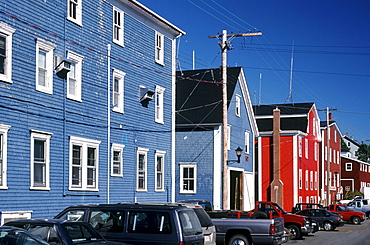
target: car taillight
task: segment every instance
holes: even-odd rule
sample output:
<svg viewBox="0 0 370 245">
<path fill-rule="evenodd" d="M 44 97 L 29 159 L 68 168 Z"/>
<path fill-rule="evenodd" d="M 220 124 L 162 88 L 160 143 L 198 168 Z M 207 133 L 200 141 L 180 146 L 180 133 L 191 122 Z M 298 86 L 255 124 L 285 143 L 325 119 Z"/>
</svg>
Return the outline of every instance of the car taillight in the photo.
<svg viewBox="0 0 370 245">
<path fill-rule="evenodd" d="M 179 245 L 185 245 L 185 243 L 184 242 L 180 242 L 180 243 L 177 244 Z"/>
<path fill-rule="evenodd" d="M 270 234 L 275 234 L 276 230 L 275 231 L 275 226 L 276 225 L 272 224 L 270 226 Z"/>
</svg>

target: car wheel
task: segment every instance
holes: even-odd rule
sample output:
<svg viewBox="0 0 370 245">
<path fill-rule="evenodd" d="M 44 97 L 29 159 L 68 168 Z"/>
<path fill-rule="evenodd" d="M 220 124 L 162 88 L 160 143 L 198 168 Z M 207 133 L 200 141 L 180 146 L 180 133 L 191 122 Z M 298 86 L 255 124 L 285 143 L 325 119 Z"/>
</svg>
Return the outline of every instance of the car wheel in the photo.
<svg viewBox="0 0 370 245">
<path fill-rule="evenodd" d="M 295 225 L 288 225 L 287 228 L 292 235 L 291 239 L 294 240 L 296 240 L 302 238 L 302 235 L 300 230 L 299 227 L 298 227 Z"/>
<path fill-rule="evenodd" d="M 228 240 L 228 245 L 248 245 L 250 244 L 248 238 L 243 235 L 238 234 L 233 236 Z"/>
<path fill-rule="evenodd" d="M 323 227 L 325 231 L 329 231 L 334 230 L 334 228 L 333 224 L 329 222 L 325 222 L 323 225 Z"/>
<path fill-rule="evenodd" d="M 356 217 L 352 217 L 351 222 L 356 225 L 360 225 L 361 223 L 361 221 L 359 217 L 355 216 Z"/>
</svg>

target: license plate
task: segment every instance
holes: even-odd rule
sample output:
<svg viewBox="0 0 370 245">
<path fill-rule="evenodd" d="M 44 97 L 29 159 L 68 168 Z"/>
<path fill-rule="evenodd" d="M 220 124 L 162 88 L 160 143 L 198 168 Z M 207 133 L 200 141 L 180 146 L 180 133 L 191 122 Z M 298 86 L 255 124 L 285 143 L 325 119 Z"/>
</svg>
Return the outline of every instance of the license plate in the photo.
<svg viewBox="0 0 370 245">
<path fill-rule="evenodd" d="M 204 236 L 205 243 L 206 242 L 210 242 L 211 240 L 210 236 Z"/>
</svg>

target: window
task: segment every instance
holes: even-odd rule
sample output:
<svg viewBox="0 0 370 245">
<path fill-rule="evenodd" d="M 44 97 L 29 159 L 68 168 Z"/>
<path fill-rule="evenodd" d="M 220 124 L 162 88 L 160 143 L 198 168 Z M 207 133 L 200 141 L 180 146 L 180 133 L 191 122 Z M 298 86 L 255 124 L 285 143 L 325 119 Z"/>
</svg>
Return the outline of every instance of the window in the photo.
<svg viewBox="0 0 370 245">
<path fill-rule="evenodd" d="M 315 137 L 316 133 L 316 121 L 317 120 L 313 119 L 313 134 Z"/>
<path fill-rule="evenodd" d="M 155 157 L 156 161 L 155 172 L 155 191 L 164 191 L 164 158 L 165 152 L 161 151 L 156 151 L 156 155 Z"/>
<path fill-rule="evenodd" d="M 124 78 L 126 74 L 126 73 L 116 69 L 114 69 L 113 72 L 113 83 L 112 87 L 113 93 L 112 97 L 113 111 L 120 113 L 123 113 L 124 111 Z"/>
<path fill-rule="evenodd" d="M 306 170 L 305 173 L 305 187 L 307 191 L 308 189 L 308 170 Z"/>
<path fill-rule="evenodd" d="M 67 76 L 67 98 L 72 99 L 77 101 L 81 101 L 82 79 L 82 64 L 83 56 L 81 56 L 73 52 L 69 51 L 68 50 L 67 58 L 71 60 L 72 62 L 71 66 L 70 71 Z"/>
<path fill-rule="evenodd" d="M 164 35 L 157 32 L 155 34 L 155 39 L 156 43 L 155 48 L 155 59 L 156 63 L 161 64 L 159 65 L 164 65 Z"/>
<path fill-rule="evenodd" d="M 306 159 L 308 159 L 308 155 L 309 149 L 308 150 L 309 146 L 308 143 L 308 139 L 305 139 L 305 155 Z"/>
<path fill-rule="evenodd" d="M 240 95 L 236 95 L 236 101 L 235 112 L 237 117 L 240 117 Z"/>
<path fill-rule="evenodd" d="M 122 46 L 124 45 L 123 38 L 123 11 L 115 7 L 113 7 L 113 42 L 117 44 Z"/>
<path fill-rule="evenodd" d="M 245 131 L 245 153 L 248 154 L 250 153 L 250 148 L 249 150 L 250 146 L 250 142 L 249 144 L 250 138 L 250 133 L 249 131 Z"/>
<path fill-rule="evenodd" d="M 68 15 L 67 19 L 79 25 L 82 25 L 82 0 L 66 0 L 68 1 L 67 6 Z"/>
<path fill-rule="evenodd" d="M 310 171 L 310 189 L 313 190 L 313 171 Z"/>
<path fill-rule="evenodd" d="M 31 217 L 32 211 L 2 211 L 0 215 L 1 217 L 0 224 L 4 224 L 5 223 L 13 220 L 24 219 L 31 219 Z"/>
<path fill-rule="evenodd" d="M 196 179 L 197 171 L 196 167 L 197 167 L 196 163 L 180 163 L 180 193 L 184 194 L 188 193 L 192 193 L 195 194 L 196 192 Z"/>
<path fill-rule="evenodd" d="M 345 166 L 345 170 L 348 171 L 352 171 L 352 163 L 346 163 Z"/>
<path fill-rule="evenodd" d="M 7 167 L 7 133 L 10 127 L 11 126 L 0 124 L 0 189 L 7 189 L 7 177 L 6 179 L 7 171 L 6 173 Z"/>
<path fill-rule="evenodd" d="M 31 131 L 31 158 L 30 156 L 31 162 L 31 189 L 50 190 L 50 158 L 50 138 L 52 134 L 50 133 L 35 131 Z"/>
<path fill-rule="evenodd" d="M 302 158 L 302 138 L 300 137 L 298 137 L 298 145 L 299 143 L 298 149 L 299 153 L 298 153 L 300 158 L 301 156 Z"/>
<path fill-rule="evenodd" d="M 302 169 L 299 169 L 299 189 L 302 189 Z"/>
<path fill-rule="evenodd" d="M 10 27 L 6 24 L 2 22 L 0 22 L 0 80 L 2 81 L 11 83 L 12 82 L 11 78 L 12 64 L 12 35 L 15 31 L 16 30 Z"/>
<path fill-rule="evenodd" d="M 155 122 L 163 124 L 164 122 L 164 93 L 165 89 L 163 87 L 157 86 L 156 85 L 155 98 L 155 102 L 156 106 L 155 109 Z"/>
<path fill-rule="evenodd" d="M 314 157 L 316 162 L 318 159 L 318 151 L 317 146 L 318 148 L 317 143 L 316 141 L 314 144 Z"/>
<path fill-rule="evenodd" d="M 41 39 L 37 39 L 36 44 L 36 63 L 37 61 L 36 68 L 36 90 L 47 93 L 52 94 L 53 86 L 53 50 L 56 46 L 51 43 Z"/>
<path fill-rule="evenodd" d="M 70 139 L 70 167 L 69 171 L 70 181 L 70 185 L 69 189 L 72 190 L 98 191 L 98 165 L 99 147 L 100 141 L 94 140 L 71 136 Z"/>
<path fill-rule="evenodd" d="M 318 188 L 318 173 L 319 172 L 315 171 L 315 190 L 319 189 Z"/>
<path fill-rule="evenodd" d="M 112 146 L 112 151 L 111 170 L 111 176 L 120 177 L 124 176 L 123 175 L 123 150 L 125 146 L 126 145 L 117 144 L 113 143 Z"/>
<path fill-rule="evenodd" d="M 137 148 L 137 181 L 136 190 L 139 191 L 147 191 L 147 155 L 148 149 L 142 148 Z"/>
</svg>

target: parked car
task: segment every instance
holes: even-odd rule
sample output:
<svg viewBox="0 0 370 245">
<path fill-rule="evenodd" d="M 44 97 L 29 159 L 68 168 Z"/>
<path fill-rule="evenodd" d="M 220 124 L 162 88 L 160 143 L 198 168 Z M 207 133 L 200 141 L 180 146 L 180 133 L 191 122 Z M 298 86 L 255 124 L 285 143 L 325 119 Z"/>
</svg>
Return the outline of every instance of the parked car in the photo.
<svg viewBox="0 0 370 245">
<path fill-rule="evenodd" d="M 131 244 L 164 244 L 168 245 L 189 244 L 204 244 L 204 238 L 200 222 L 193 209 L 180 204 L 156 204 L 140 203 L 120 204 L 90 204 L 73 206 L 67 208 L 54 218 L 69 220 L 81 220 L 89 223 L 104 236 L 107 240 L 114 241 L 124 241 Z"/>
<path fill-rule="evenodd" d="M 292 209 L 292 213 L 295 213 L 302 210 L 307 209 L 317 209 L 324 208 L 324 206 L 320 204 L 314 203 L 296 203 L 296 204 Z"/>
<path fill-rule="evenodd" d="M 311 218 L 319 223 L 320 228 L 321 228 L 327 231 L 334 230 L 336 229 L 334 228 L 340 227 L 344 225 L 344 222 L 341 215 L 333 213 L 325 209 L 307 209 L 299 211 L 295 214 L 303 215 Z"/>
<path fill-rule="evenodd" d="M 34 235 L 42 239 L 52 245 L 73 245 L 82 243 L 88 245 L 96 245 L 100 244 L 109 245 L 122 245 L 125 243 L 115 242 L 109 242 L 90 225 L 88 223 L 79 221 L 73 221 L 46 219 L 24 219 L 20 220 L 15 220 L 4 223 L 9 226 L 12 226 L 24 229 L 28 231 Z"/>
<path fill-rule="evenodd" d="M 186 203 L 197 204 L 201 206 L 202 206 L 205 211 L 212 211 L 213 209 L 213 208 L 210 202 L 205 200 L 191 199 L 193 200 L 182 200 L 177 202 L 180 203 Z"/>
<path fill-rule="evenodd" d="M 332 204 L 327 207 L 327 210 L 329 210 L 329 211 L 338 213 L 338 214 L 342 215 L 344 221 L 350 222 L 354 224 L 359 224 L 366 219 L 366 214 L 362 212 L 353 211 L 349 209 L 348 208 L 348 207 L 343 204 Z"/>
<path fill-rule="evenodd" d="M 15 227 L 7 226 L 1 226 L 0 229 L 0 244 L 5 245 L 48 245 L 48 243 L 43 240 L 42 239 L 23 229 Z"/>
<path fill-rule="evenodd" d="M 347 208 L 353 211 L 361 212 L 365 213 L 368 218 L 370 217 L 370 205 L 368 205 L 368 201 L 367 199 L 363 199 L 361 200 L 354 200 L 350 202 L 345 206 L 349 207 Z"/>
</svg>

